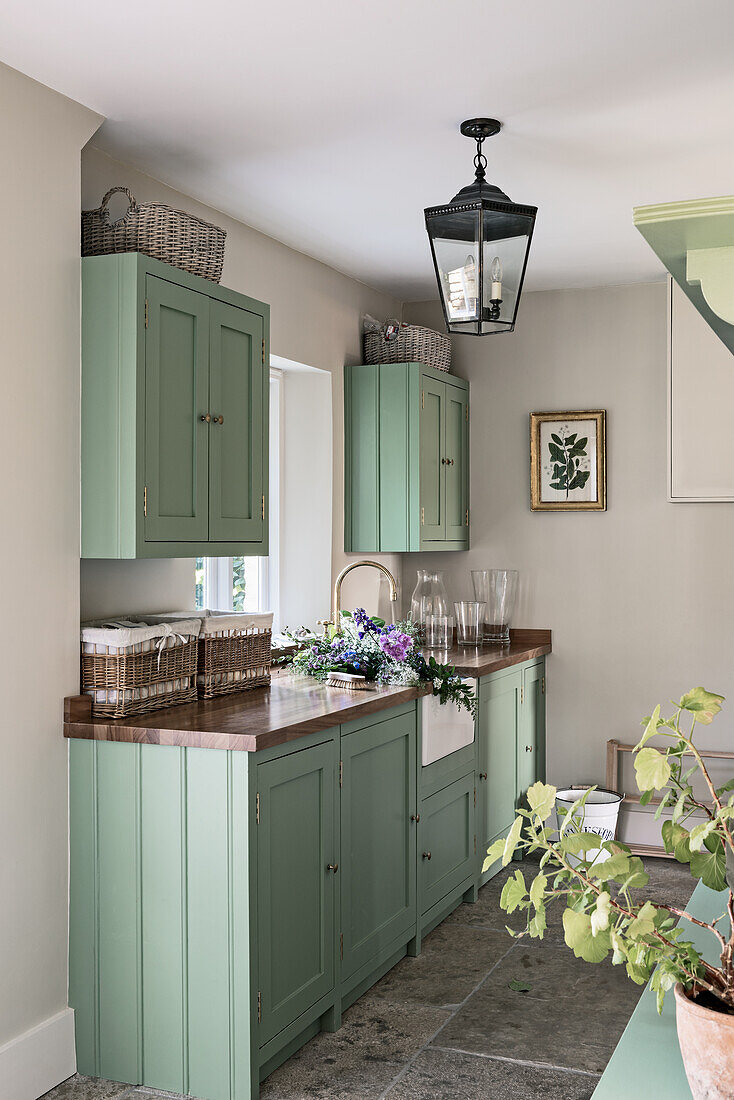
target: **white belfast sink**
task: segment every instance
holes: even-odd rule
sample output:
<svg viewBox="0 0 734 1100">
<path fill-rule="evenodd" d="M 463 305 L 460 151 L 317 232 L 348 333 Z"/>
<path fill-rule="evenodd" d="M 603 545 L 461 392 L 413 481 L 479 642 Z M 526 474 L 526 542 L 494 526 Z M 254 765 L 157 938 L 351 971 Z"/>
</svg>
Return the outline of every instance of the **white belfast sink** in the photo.
<svg viewBox="0 0 734 1100">
<path fill-rule="evenodd" d="M 441 705 L 438 696 L 428 695 L 421 698 L 422 718 L 422 765 L 426 766 L 456 751 L 465 746 L 473 743 L 475 734 L 474 719 L 466 710 L 461 710 L 452 702 Z M 475 690 L 476 681 L 469 679 L 463 681 Z"/>
</svg>

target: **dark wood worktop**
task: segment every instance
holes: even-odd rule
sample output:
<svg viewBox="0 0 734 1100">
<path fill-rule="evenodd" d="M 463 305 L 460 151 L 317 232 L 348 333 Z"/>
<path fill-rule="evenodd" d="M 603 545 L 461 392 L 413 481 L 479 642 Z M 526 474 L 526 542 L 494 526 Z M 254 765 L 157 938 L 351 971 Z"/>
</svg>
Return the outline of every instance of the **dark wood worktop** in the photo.
<svg viewBox="0 0 734 1100">
<path fill-rule="evenodd" d="M 270 687 L 158 710 L 121 719 L 91 717 L 91 696 L 71 696 L 64 701 L 64 737 L 161 745 L 256 751 L 287 743 L 308 734 L 339 725 L 384 709 L 417 699 L 431 690 L 428 684 L 410 688 L 397 686 L 377 687 L 369 691 L 351 692 L 325 686 L 312 679 L 274 670 Z M 467 677 L 479 677 L 551 652 L 550 631 L 515 631 L 508 646 L 471 648 L 453 647 L 445 654 L 435 653 L 438 660 L 455 665 L 458 674 Z"/>
<path fill-rule="evenodd" d="M 511 637 L 509 645 L 488 645 L 477 647 L 461 647 L 454 644 L 443 657 L 436 652 L 436 660 L 453 665 L 460 676 L 470 678 L 479 678 L 523 662 L 537 658 L 551 653 L 551 631 L 543 629 L 511 629 Z M 431 651 L 423 650 L 426 655 Z"/>
</svg>

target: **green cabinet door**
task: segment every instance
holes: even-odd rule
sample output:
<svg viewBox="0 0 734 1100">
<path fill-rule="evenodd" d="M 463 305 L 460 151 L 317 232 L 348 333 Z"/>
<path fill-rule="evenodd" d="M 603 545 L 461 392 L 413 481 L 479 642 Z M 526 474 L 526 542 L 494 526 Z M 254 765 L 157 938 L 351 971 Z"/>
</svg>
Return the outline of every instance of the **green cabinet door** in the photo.
<svg viewBox="0 0 734 1100">
<path fill-rule="evenodd" d="M 267 383 L 263 366 L 263 317 L 222 302 L 212 301 L 210 308 L 210 338 L 209 347 L 210 369 L 209 406 L 212 418 L 209 428 L 210 463 L 209 468 L 209 540 L 259 542 L 263 539 L 264 517 L 264 442 L 267 431 Z"/>
<path fill-rule="evenodd" d="M 445 511 L 446 520 L 445 537 L 447 541 L 459 541 L 467 539 L 468 525 L 468 404 L 466 391 L 446 382 L 445 389 Z"/>
<path fill-rule="evenodd" d="M 209 406 L 209 298 L 190 289 L 147 275 L 146 284 L 148 319 L 145 337 L 145 540 L 155 542 L 207 542 L 209 523 L 208 482 L 209 454 L 209 425 L 202 420 Z"/>
<path fill-rule="evenodd" d="M 416 723 L 415 710 L 342 736 L 341 851 L 342 855 L 341 896 L 343 939 L 342 980 L 348 978 L 416 924 Z"/>
<path fill-rule="evenodd" d="M 519 802 L 523 799 L 528 788 L 537 780 L 545 780 L 545 684 L 544 661 L 523 668 L 522 702 L 519 735 L 517 745 L 517 796 Z"/>
<path fill-rule="evenodd" d="M 422 379 L 420 424 L 420 497 L 421 519 L 421 543 L 428 541 L 443 541 L 446 536 L 445 498 L 446 494 L 445 436 L 446 384 L 424 375 Z"/>
<path fill-rule="evenodd" d="M 344 366 L 345 494 L 344 548 L 348 552 L 406 552 L 469 549 L 468 510 L 468 382 L 419 363 L 382 363 Z"/>
<path fill-rule="evenodd" d="M 418 853 L 421 913 L 425 913 L 466 879 L 473 876 L 475 867 L 475 811 L 474 800 L 475 782 L 474 771 L 422 801 L 420 813 Z"/>
<path fill-rule="evenodd" d="M 477 830 L 478 854 L 482 861 L 489 845 L 510 828 L 515 816 L 517 786 L 516 763 L 520 714 L 520 697 L 522 685 L 522 669 L 483 678 L 479 681 L 479 703 L 477 727 L 479 770 L 477 788 L 479 821 Z M 482 881 L 494 873 L 496 867 L 482 875 Z"/>
<path fill-rule="evenodd" d="M 331 869 L 339 864 L 335 826 L 337 748 L 333 741 L 265 762 L 257 767 L 257 786 L 260 820 L 257 829 L 257 922 L 256 935 L 261 1016 L 258 1034 L 260 1047 L 315 1003 L 334 987 L 335 888 L 339 875 Z"/>
</svg>

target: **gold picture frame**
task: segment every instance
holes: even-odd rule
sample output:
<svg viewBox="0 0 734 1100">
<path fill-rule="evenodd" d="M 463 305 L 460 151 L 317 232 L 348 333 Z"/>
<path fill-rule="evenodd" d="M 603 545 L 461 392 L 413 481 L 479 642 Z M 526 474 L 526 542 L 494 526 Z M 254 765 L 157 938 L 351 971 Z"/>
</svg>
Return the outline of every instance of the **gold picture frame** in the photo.
<svg viewBox="0 0 734 1100">
<path fill-rule="evenodd" d="M 586 410 L 559 412 L 537 412 L 530 415 L 531 509 L 539 511 L 559 511 L 606 510 L 606 410 Z"/>
</svg>

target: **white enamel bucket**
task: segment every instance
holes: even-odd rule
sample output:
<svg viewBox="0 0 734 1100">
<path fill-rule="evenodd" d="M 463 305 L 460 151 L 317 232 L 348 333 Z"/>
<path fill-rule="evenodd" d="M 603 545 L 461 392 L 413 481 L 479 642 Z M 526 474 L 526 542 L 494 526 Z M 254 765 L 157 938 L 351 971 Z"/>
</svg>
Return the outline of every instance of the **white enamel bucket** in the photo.
<svg viewBox="0 0 734 1100">
<path fill-rule="evenodd" d="M 556 823 L 558 831 L 581 831 L 593 833 L 599 836 L 601 841 L 609 841 L 615 839 L 620 804 L 623 797 L 616 792 L 598 788 L 590 792 L 583 807 L 579 808 L 574 816 L 573 823 L 565 817 L 573 804 L 590 788 L 581 787 L 556 791 Z M 585 858 L 592 862 L 601 862 L 609 857 L 609 852 L 599 848 L 587 851 Z M 574 866 L 581 862 L 579 858 L 569 854 L 569 860 Z"/>
</svg>

